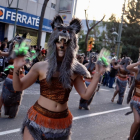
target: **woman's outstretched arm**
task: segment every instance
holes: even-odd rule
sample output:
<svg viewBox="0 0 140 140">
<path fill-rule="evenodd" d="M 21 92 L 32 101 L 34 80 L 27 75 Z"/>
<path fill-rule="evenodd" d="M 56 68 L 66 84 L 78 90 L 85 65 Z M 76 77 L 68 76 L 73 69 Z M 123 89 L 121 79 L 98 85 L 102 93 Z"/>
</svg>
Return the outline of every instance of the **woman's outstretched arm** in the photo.
<svg viewBox="0 0 140 140">
<path fill-rule="evenodd" d="M 131 64 L 126 67 L 126 69 L 127 69 L 136 73 L 138 70 L 137 66 L 140 65 L 140 62 L 136 62 L 136 63 Z"/>
<path fill-rule="evenodd" d="M 0 50 L 0 56 L 7 56 L 5 57 L 9 56 L 9 52 L 4 52 Z"/>
<path fill-rule="evenodd" d="M 97 86 L 101 75 L 102 74 L 105 72 L 105 67 L 101 66 L 97 66 L 96 64 L 96 71 L 89 86 L 87 88 L 85 84 L 86 83 L 84 83 L 82 78 L 80 77 L 82 76 L 76 76 L 78 77 L 74 80 L 74 84 L 75 88 L 81 97 L 86 100 L 89 100 L 94 92 L 95 92 Z"/>
</svg>

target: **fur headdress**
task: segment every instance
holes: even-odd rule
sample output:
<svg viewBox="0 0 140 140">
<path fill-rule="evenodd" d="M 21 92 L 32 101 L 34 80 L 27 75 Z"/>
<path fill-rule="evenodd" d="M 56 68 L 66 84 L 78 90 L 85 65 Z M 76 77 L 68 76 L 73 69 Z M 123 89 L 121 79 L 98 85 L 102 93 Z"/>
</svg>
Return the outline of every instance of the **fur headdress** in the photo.
<svg viewBox="0 0 140 140">
<path fill-rule="evenodd" d="M 59 71 L 60 72 L 59 77 L 60 82 L 62 83 L 64 88 L 71 88 L 71 77 L 73 73 L 75 73 L 86 77 L 90 77 L 90 75 L 85 66 L 84 66 L 78 62 L 76 58 L 76 54 L 78 50 L 79 47 L 78 47 L 76 35 L 81 29 L 81 24 L 80 20 L 76 18 L 71 20 L 71 21 L 68 26 L 64 25 L 64 23 L 61 17 L 62 16 L 57 15 L 54 19 L 51 24 L 53 31 L 49 39 L 48 44 L 48 48 L 47 59 L 49 67 L 48 69 L 47 78 L 47 82 L 51 82 L 51 78 L 58 68 L 58 64 L 56 55 L 57 55 L 56 47 L 56 43 L 59 39 L 63 38 L 66 40 L 67 44 L 67 48 L 65 52 L 65 55 L 61 64 Z"/>
<path fill-rule="evenodd" d="M 90 58 L 89 63 L 87 66 L 87 68 L 91 73 L 95 68 L 95 63 L 97 60 L 97 54 L 95 52 L 91 52 L 93 53 L 90 53 L 90 57 L 89 60 Z"/>
<path fill-rule="evenodd" d="M 126 57 L 122 58 L 122 59 L 120 63 L 120 65 L 124 65 L 125 70 L 129 73 L 129 69 L 128 71 L 126 68 L 131 62 L 132 61 L 130 57 Z"/>
</svg>

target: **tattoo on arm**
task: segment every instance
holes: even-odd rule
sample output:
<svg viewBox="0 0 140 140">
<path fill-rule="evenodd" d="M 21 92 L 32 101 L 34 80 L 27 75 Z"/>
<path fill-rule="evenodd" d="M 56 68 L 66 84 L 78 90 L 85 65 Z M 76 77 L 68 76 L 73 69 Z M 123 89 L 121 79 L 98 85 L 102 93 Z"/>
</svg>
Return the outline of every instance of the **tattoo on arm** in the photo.
<svg viewBox="0 0 140 140">
<path fill-rule="evenodd" d="M 15 73 L 17 74 L 18 77 L 19 75 L 19 71 L 18 69 Z"/>
</svg>

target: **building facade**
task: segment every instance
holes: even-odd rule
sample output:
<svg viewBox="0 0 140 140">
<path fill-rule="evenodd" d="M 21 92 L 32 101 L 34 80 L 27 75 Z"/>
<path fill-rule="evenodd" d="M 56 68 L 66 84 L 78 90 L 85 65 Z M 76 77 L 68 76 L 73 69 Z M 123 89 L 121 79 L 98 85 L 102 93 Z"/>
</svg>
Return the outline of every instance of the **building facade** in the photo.
<svg viewBox="0 0 140 140">
<path fill-rule="evenodd" d="M 20 34 L 21 35 L 25 33 L 28 33 L 27 36 L 28 39 L 31 39 L 32 44 L 30 45 L 35 45 L 37 44 L 37 40 L 39 24 L 41 12 L 44 1 L 45 0 L 19 0 L 18 8 L 19 8 L 17 15 L 17 20 L 16 17 L 16 10 L 12 8 L 16 8 L 17 6 L 18 0 L 14 0 L 13 1 L 9 9 L 8 1 L 11 2 L 12 0 L 0 0 L 0 40 L 3 41 L 4 37 L 7 37 L 9 41 L 10 40 L 13 38 L 14 26 L 15 20 L 16 18 L 16 25 L 17 23 L 16 30 L 16 34 Z M 51 32 L 52 32 L 51 25 L 51 21 L 56 15 L 60 14 L 62 17 L 65 23 L 67 23 L 71 20 L 74 15 L 75 11 L 76 3 L 77 0 L 49 0 L 46 9 L 43 23 L 42 32 L 41 45 L 43 48 L 47 44 L 48 38 Z"/>
</svg>

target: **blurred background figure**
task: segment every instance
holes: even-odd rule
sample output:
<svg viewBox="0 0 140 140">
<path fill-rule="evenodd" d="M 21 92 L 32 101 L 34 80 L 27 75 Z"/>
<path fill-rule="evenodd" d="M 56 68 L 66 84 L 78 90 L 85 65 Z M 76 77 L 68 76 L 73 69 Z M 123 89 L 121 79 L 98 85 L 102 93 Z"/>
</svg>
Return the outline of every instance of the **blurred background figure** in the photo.
<svg viewBox="0 0 140 140">
<path fill-rule="evenodd" d="M 83 55 L 77 54 L 77 60 L 82 64 L 83 64 L 84 58 L 84 56 Z"/>
<path fill-rule="evenodd" d="M 115 65 L 119 64 L 118 63 L 116 58 L 114 57 L 113 57 L 111 62 L 110 65 L 111 69 L 110 67 L 109 80 L 109 88 L 113 88 L 113 85 L 115 81 L 115 78 L 117 74 L 118 70 L 114 69 L 113 66 L 112 62 L 116 61 L 115 62 Z"/>
</svg>

